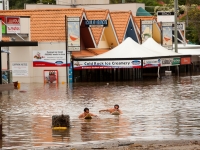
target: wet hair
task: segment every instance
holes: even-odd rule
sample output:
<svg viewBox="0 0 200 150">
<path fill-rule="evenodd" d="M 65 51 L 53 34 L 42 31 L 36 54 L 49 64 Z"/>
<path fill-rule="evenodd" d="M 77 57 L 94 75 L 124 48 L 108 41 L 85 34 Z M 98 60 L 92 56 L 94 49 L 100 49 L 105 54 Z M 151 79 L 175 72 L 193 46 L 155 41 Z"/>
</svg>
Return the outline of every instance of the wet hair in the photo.
<svg viewBox="0 0 200 150">
<path fill-rule="evenodd" d="M 88 108 L 84 108 L 84 112 L 86 112 L 88 110 L 89 112 L 89 109 Z"/>
<path fill-rule="evenodd" d="M 114 107 L 117 106 L 119 109 L 119 105 L 117 104 L 115 104 Z"/>
</svg>

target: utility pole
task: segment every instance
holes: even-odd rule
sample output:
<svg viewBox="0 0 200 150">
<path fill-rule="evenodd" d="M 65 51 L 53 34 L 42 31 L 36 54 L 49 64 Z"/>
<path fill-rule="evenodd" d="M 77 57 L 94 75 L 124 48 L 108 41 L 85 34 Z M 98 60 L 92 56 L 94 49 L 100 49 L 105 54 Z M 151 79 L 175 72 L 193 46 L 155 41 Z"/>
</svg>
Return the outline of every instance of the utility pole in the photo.
<svg viewBox="0 0 200 150">
<path fill-rule="evenodd" d="M 177 21 L 178 7 L 178 0 L 174 0 L 174 17 L 175 15 L 174 20 L 174 27 L 175 27 L 174 31 L 175 35 L 174 38 L 175 48 L 175 52 L 178 53 L 177 44 Z"/>
</svg>

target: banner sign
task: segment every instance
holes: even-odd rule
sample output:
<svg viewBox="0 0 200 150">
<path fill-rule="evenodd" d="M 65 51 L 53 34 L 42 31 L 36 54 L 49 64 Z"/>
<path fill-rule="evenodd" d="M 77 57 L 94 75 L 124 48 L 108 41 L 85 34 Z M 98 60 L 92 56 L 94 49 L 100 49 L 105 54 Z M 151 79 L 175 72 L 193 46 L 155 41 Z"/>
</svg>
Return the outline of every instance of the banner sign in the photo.
<svg viewBox="0 0 200 150">
<path fill-rule="evenodd" d="M 178 22 L 177 25 L 177 30 L 185 30 L 185 22 Z M 174 25 L 174 23 L 172 23 L 173 30 L 175 30 Z"/>
<path fill-rule="evenodd" d="M 142 32 L 141 30 L 142 35 L 141 33 L 142 43 L 143 43 L 150 37 L 152 37 L 152 32 L 153 26 L 152 22 L 153 24 L 152 20 L 150 21 L 141 21 L 142 25 L 141 28 Z"/>
<path fill-rule="evenodd" d="M 67 43 L 67 50 L 70 51 L 80 51 L 80 19 L 79 17 L 73 18 L 69 17 L 71 18 L 67 18 L 67 25 L 68 33 L 67 31 L 68 35 L 66 36 L 68 36 Z"/>
<path fill-rule="evenodd" d="M 41 51 L 33 51 L 33 67 L 63 67 L 67 66 L 66 63 L 66 51 L 64 50 L 45 50 Z"/>
<path fill-rule="evenodd" d="M 73 62 L 74 68 L 75 69 L 103 69 L 120 68 L 141 68 L 141 60 L 117 60 L 119 61 L 115 60 L 112 61 L 110 60 L 106 61 L 75 61 Z"/>
<path fill-rule="evenodd" d="M 172 23 L 162 23 L 162 46 L 168 49 L 172 50 L 173 49 L 172 34 Z"/>
<path fill-rule="evenodd" d="M 6 17 L 6 24 L 15 25 L 20 25 L 20 17 L 15 17 L 11 16 L 13 17 Z"/>
<path fill-rule="evenodd" d="M 173 66 L 180 65 L 180 58 L 161 58 L 161 66 Z"/>
<path fill-rule="evenodd" d="M 0 17 L 2 21 L 2 32 L 3 34 L 10 33 L 21 33 L 20 22 L 20 17 L 14 16 L 0 16 Z"/>
<path fill-rule="evenodd" d="M 28 76 L 28 63 L 26 62 L 12 62 L 12 75 L 15 76 Z"/>
<path fill-rule="evenodd" d="M 160 65 L 160 59 L 149 59 L 147 60 L 143 60 L 143 68 L 157 67 L 161 66 Z"/>
<path fill-rule="evenodd" d="M 108 20 L 85 20 L 85 26 L 90 27 L 92 27 L 95 26 L 93 27 L 98 26 L 107 27 L 108 25 Z"/>
<path fill-rule="evenodd" d="M 174 22 L 174 15 L 175 17 L 174 12 L 164 11 L 163 11 L 158 11 L 157 14 L 157 22 Z"/>
<path fill-rule="evenodd" d="M 20 33 L 21 32 L 20 28 L 21 30 L 20 26 L 16 25 L 7 25 L 7 33 Z"/>
<path fill-rule="evenodd" d="M 181 60 L 181 65 L 191 64 L 191 57 L 182 57 Z"/>
<path fill-rule="evenodd" d="M 20 17 L 6 17 L 7 32 L 8 33 L 20 33 L 21 32 L 20 27 Z"/>
</svg>

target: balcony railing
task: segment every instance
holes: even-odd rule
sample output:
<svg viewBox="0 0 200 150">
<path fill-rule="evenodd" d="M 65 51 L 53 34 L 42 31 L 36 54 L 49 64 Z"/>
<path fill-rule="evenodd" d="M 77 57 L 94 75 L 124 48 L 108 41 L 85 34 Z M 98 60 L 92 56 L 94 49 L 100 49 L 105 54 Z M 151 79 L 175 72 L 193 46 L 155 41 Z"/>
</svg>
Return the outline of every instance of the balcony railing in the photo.
<svg viewBox="0 0 200 150">
<path fill-rule="evenodd" d="M 2 73 L 2 84 L 6 84 L 14 82 L 12 80 L 12 70 L 3 70 Z"/>
</svg>

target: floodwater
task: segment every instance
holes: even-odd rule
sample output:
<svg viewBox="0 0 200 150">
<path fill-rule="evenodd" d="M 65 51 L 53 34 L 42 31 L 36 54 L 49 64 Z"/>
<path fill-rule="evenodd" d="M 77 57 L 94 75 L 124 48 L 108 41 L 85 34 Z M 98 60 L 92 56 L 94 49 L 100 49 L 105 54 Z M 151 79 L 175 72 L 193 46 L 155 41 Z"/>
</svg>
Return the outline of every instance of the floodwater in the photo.
<svg viewBox="0 0 200 150">
<path fill-rule="evenodd" d="M 182 77 L 165 77 L 160 80 L 154 79 L 139 81 L 100 83 L 76 83 L 72 85 L 60 84 L 21 84 L 21 88 L 9 92 L 5 91 L 0 96 L 0 105 L 4 137 L 1 144 L 3 149 L 27 149 L 33 147 L 62 146 L 70 143 L 105 140 L 119 138 L 131 138 L 135 140 L 156 140 L 189 139 L 199 139 L 200 135 L 200 76 L 186 76 Z M 71 127 L 67 130 L 52 130 L 52 116 L 62 114 L 70 116 L 70 121 Z M 107 113 L 99 113 L 99 110 L 111 107 L 115 104 L 119 104 L 123 114 L 120 116 L 114 116 Z M 78 119 L 78 115 L 82 112 L 85 107 L 89 108 L 91 112 L 99 116 L 90 120 Z"/>
</svg>

